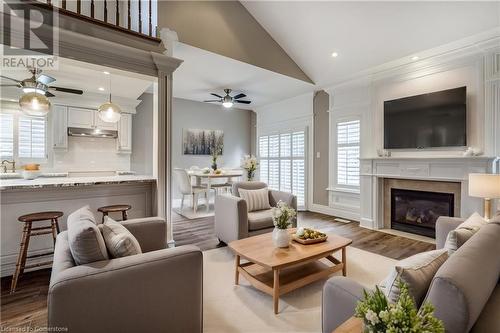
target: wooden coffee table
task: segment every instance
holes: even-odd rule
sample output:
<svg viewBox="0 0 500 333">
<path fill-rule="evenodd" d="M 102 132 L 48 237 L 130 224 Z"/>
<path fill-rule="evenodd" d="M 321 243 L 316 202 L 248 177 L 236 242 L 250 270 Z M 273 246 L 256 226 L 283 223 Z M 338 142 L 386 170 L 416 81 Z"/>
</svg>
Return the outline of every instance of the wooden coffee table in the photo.
<svg viewBox="0 0 500 333">
<path fill-rule="evenodd" d="M 274 312 L 278 314 L 279 304 L 279 296 L 326 277 L 340 270 L 346 277 L 346 247 L 351 244 L 352 240 L 329 233 L 327 241 L 320 243 L 303 245 L 291 240 L 289 248 L 274 248 L 272 241 L 272 232 L 231 242 L 228 246 L 235 254 L 235 284 L 239 285 L 239 274 L 243 275 L 256 289 L 273 296 Z M 338 251 L 342 251 L 342 261 L 338 260 L 331 255 Z M 244 263 L 240 262 L 241 257 L 249 261 Z M 296 230 L 290 229 L 291 234 Z"/>
</svg>

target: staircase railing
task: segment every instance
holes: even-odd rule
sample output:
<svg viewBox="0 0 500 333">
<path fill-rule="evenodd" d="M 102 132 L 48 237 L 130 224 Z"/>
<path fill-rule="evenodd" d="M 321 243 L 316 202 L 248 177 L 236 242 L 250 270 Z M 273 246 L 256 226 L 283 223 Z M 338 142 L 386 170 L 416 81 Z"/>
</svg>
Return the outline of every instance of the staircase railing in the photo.
<svg viewBox="0 0 500 333">
<path fill-rule="evenodd" d="M 83 19 L 88 21 L 135 34 L 146 38 L 158 40 L 157 35 L 157 0 L 37 0 L 37 2 L 44 5 L 58 8 L 61 14 L 65 14 Z"/>
</svg>

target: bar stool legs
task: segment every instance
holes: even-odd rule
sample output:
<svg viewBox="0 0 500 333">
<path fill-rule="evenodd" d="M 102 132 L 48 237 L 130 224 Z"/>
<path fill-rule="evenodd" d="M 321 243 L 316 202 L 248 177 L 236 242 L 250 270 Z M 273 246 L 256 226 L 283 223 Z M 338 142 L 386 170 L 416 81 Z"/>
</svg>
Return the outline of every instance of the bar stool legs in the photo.
<svg viewBox="0 0 500 333">
<path fill-rule="evenodd" d="M 55 247 L 56 238 L 59 231 L 58 218 L 62 216 L 63 212 L 54 211 L 52 212 L 42 212 L 24 215 L 18 218 L 19 221 L 23 223 L 23 231 L 20 244 L 20 251 L 16 263 L 16 267 L 12 279 L 10 293 L 15 292 L 18 282 L 20 276 L 24 273 L 25 269 L 33 268 L 52 264 L 52 261 L 39 262 L 31 265 L 26 265 L 26 259 L 37 258 L 53 254 L 53 251 L 32 255 L 28 256 L 28 250 L 31 237 L 50 234 L 52 236 L 54 245 Z M 33 222 L 50 221 L 50 226 L 33 227 Z"/>
</svg>

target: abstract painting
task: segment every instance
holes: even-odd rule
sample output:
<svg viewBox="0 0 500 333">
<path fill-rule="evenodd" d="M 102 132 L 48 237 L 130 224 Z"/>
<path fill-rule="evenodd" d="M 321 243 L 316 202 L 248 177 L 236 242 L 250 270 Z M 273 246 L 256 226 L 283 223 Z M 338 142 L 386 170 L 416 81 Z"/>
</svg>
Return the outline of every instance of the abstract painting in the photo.
<svg viewBox="0 0 500 333">
<path fill-rule="evenodd" d="M 183 132 L 183 154 L 188 155 L 212 155 L 215 149 L 220 157 L 223 153 L 223 137 L 224 135 L 222 130 L 193 129 L 185 129 Z"/>
</svg>

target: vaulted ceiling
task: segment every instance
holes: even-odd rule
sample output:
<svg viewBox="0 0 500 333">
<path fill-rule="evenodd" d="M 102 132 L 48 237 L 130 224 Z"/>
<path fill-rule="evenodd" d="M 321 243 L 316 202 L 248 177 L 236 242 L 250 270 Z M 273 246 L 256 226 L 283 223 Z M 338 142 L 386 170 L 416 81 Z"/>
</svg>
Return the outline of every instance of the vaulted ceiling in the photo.
<svg viewBox="0 0 500 333">
<path fill-rule="evenodd" d="M 415 53 L 464 38 L 500 26 L 500 2 L 405 2 L 352 2 L 272 1 L 242 1 L 243 5 L 262 26 L 311 79 L 320 87 L 343 81 L 359 72 L 402 57 L 412 57 Z M 333 52 L 339 53 L 336 58 L 331 57 Z"/>
</svg>

